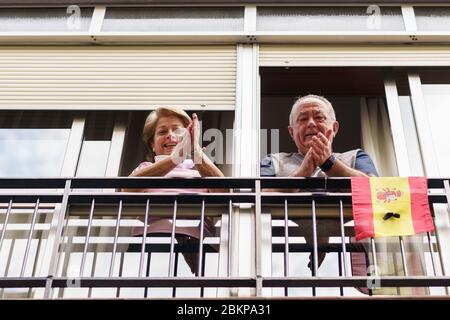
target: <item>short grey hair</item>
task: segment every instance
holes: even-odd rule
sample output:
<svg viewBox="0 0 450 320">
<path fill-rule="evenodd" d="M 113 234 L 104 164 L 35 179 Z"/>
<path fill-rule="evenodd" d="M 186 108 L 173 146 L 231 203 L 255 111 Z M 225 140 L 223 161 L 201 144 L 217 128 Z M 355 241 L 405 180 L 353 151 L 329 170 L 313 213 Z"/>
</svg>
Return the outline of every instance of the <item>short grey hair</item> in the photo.
<svg viewBox="0 0 450 320">
<path fill-rule="evenodd" d="M 321 101 L 322 103 L 328 107 L 328 113 L 330 117 L 333 121 L 336 121 L 336 117 L 334 109 L 330 101 L 327 99 L 325 97 L 311 94 L 297 98 L 291 109 L 291 110 L 289 118 L 289 124 L 292 125 L 294 118 L 293 120 L 293 115 L 296 108 L 299 104 L 305 100 L 310 99 L 315 99 Z"/>
</svg>

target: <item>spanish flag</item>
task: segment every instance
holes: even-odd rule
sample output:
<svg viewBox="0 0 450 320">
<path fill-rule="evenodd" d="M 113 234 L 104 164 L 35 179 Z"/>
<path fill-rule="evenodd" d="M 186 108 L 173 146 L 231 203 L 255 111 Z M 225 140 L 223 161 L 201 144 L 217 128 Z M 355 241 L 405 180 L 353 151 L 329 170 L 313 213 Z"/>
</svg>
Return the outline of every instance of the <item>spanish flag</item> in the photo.
<svg viewBox="0 0 450 320">
<path fill-rule="evenodd" d="M 351 177 L 351 184 L 353 211 L 356 240 L 361 240 L 368 237 L 381 237 L 413 235 L 419 233 L 433 231 L 434 227 L 428 203 L 427 182 L 426 178 L 422 177 L 410 177 L 406 178 L 390 177 Z"/>
</svg>

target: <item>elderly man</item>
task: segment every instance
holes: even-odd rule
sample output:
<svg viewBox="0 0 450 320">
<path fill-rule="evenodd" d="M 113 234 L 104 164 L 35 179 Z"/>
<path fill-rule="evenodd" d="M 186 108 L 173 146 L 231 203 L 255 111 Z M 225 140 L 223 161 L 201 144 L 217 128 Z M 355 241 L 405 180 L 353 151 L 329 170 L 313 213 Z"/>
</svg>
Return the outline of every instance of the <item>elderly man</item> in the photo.
<svg viewBox="0 0 450 320">
<path fill-rule="evenodd" d="M 377 171 L 370 157 L 360 149 L 351 150 L 344 153 L 334 153 L 332 149 L 332 142 L 339 129 L 339 124 L 336 120 L 334 109 L 331 104 L 326 98 L 314 95 L 308 95 L 298 99 L 293 105 L 289 118 L 289 132 L 298 149 L 297 153 L 279 153 L 266 156 L 261 163 L 261 176 L 300 177 L 339 177 L 360 176 L 377 175 Z"/>
<path fill-rule="evenodd" d="M 267 155 L 261 162 L 261 176 L 296 177 L 339 177 L 362 176 L 377 176 L 377 171 L 369 155 L 360 149 L 351 150 L 343 153 L 335 153 L 332 149 L 332 142 L 339 129 L 339 124 L 336 120 L 335 113 L 332 105 L 326 98 L 315 95 L 308 95 L 298 99 L 292 107 L 289 119 L 289 132 L 298 149 L 296 153 L 280 153 Z M 337 221 L 319 221 L 318 230 L 318 241 L 320 245 L 328 242 L 325 230 L 336 229 Z M 299 225 L 304 227 L 306 241 L 312 244 L 311 223 L 297 221 Z M 319 267 L 325 256 L 325 252 L 321 252 L 318 257 Z M 311 256 L 309 266 L 312 271 Z M 275 191 L 287 191 L 285 190 L 271 190 Z M 287 190 L 295 192 L 299 190 Z"/>
</svg>

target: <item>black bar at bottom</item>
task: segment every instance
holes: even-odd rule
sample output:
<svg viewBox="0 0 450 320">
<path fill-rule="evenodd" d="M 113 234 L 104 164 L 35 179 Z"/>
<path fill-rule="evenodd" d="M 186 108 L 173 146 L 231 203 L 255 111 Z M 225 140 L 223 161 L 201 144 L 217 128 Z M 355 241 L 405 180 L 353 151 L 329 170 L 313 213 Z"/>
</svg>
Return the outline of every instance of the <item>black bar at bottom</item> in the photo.
<svg viewBox="0 0 450 320">
<path fill-rule="evenodd" d="M 39 277 L 40 278 L 34 277 L 33 278 L 27 277 L 9 277 L 7 278 L 0 278 L 0 288 L 25 288 L 34 287 L 38 288 L 41 287 L 45 287 L 46 285 L 47 278 Z"/>
<path fill-rule="evenodd" d="M 251 288 L 256 287 L 256 278 L 250 278 L 185 278 L 181 277 L 171 278 L 134 278 L 89 278 L 88 277 L 75 279 L 67 278 L 54 278 L 53 283 L 53 287 L 120 287 L 136 288 L 147 287 L 175 287 L 179 288 L 186 287 L 249 287 Z"/>
<path fill-rule="evenodd" d="M 100 278 L 94 277 L 72 278 L 59 278 L 53 278 L 52 288 L 83 287 L 132 287 L 136 288 L 151 287 L 243 287 L 252 288 L 256 287 L 256 278 L 238 277 L 234 278 L 230 277 L 222 278 L 184 278 L 180 277 L 174 278 L 128 278 L 124 277 L 118 278 Z M 365 287 L 369 284 L 373 283 L 380 287 L 441 287 L 450 286 L 450 277 L 446 276 L 433 277 L 419 276 L 402 277 L 400 276 L 388 276 L 379 278 L 366 276 L 364 277 L 351 277 L 347 278 L 337 277 L 320 277 L 316 278 L 306 277 L 268 277 L 262 279 L 263 287 L 342 287 Z M 12 278 L 0 278 L 0 287 L 6 288 L 45 287 L 47 278 Z"/>
<path fill-rule="evenodd" d="M 318 277 L 314 278 L 310 277 L 300 278 L 302 277 L 280 278 L 276 277 L 267 278 L 263 278 L 263 287 L 283 287 L 287 286 L 292 287 L 363 287 L 367 287 L 369 284 L 378 287 L 441 287 L 450 285 L 450 277 L 435 277 L 417 276 L 405 277 L 397 276 L 375 277 L 366 276 L 364 277 L 353 277 L 349 278 L 335 277 Z"/>
</svg>

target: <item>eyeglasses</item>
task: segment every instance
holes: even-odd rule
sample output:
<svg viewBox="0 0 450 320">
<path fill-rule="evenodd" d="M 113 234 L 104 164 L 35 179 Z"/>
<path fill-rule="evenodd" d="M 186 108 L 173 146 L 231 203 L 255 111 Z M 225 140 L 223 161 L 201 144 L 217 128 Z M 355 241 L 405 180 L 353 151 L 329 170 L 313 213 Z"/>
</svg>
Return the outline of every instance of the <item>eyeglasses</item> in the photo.
<svg viewBox="0 0 450 320">
<path fill-rule="evenodd" d="M 185 128 L 177 128 L 177 129 L 173 131 L 173 134 L 177 136 L 182 136 L 186 133 L 187 129 Z"/>
<path fill-rule="evenodd" d="M 175 136 L 176 138 L 180 138 L 186 133 L 187 129 L 182 127 L 180 127 L 174 130 L 164 128 L 156 132 L 156 135 L 161 136 L 165 136 L 169 134 L 171 134 Z"/>
</svg>

